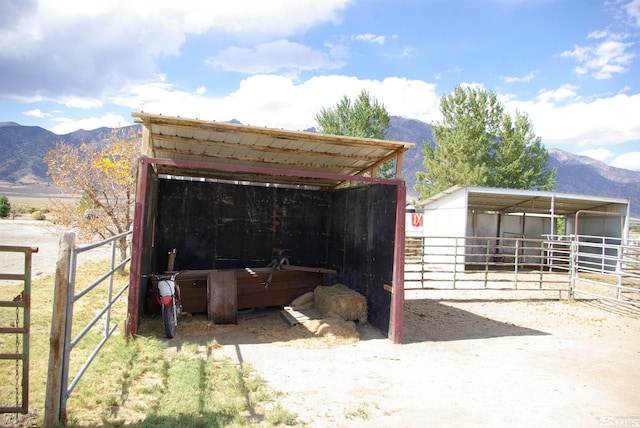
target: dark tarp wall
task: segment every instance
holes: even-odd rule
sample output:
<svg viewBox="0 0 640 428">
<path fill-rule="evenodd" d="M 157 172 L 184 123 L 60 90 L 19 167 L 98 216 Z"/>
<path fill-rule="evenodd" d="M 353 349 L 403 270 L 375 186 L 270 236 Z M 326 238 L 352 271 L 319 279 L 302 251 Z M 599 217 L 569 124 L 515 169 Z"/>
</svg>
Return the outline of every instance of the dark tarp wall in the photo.
<svg viewBox="0 0 640 428">
<path fill-rule="evenodd" d="M 155 244 L 157 259 L 154 264 L 154 272 L 163 272 L 166 268 L 168 253 L 176 247 L 177 253 L 174 269 L 224 269 L 265 266 L 272 260 L 273 248 L 285 249 L 284 255 L 289 256 L 290 264 L 317 267 L 326 266 L 327 233 L 329 214 L 329 194 L 325 192 L 277 187 L 238 185 L 223 183 L 160 179 L 158 187 L 158 202 Z"/>
<path fill-rule="evenodd" d="M 291 264 L 312 267 L 328 267 L 339 272 L 333 283 L 339 281 L 366 296 L 369 308 L 368 319 L 373 326 L 388 334 L 390 327 L 392 294 L 384 288 L 384 284 L 393 285 L 393 277 L 396 201 L 397 186 L 374 184 L 341 189 L 332 192 L 275 187 L 241 185 L 210 182 L 162 179 L 157 180 L 157 205 L 155 223 L 154 256 L 147 255 L 153 262 L 145 273 L 158 273 L 166 270 L 168 254 L 174 247 L 178 251 L 173 270 L 226 269 L 266 266 L 271 260 L 273 248 L 285 249 Z"/>
<path fill-rule="evenodd" d="M 369 308 L 369 323 L 388 334 L 389 328 L 392 294 L 383 288 L 384 284 L 393 285 L 394 238 L 395 234 L 396 187 L 388 185 L 371 185 L 342 189 L 332 193 L 331 237 L 329 251 L 329 265 L 343 273 L 344 284 L 366 296 Z"/>
</svg>

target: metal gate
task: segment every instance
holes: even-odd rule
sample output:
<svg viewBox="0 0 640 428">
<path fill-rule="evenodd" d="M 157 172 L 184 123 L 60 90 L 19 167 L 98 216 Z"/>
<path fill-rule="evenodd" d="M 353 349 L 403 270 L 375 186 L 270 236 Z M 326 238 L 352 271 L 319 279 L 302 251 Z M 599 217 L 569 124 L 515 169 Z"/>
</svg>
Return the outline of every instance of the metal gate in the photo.
<svg viewBox="0 0 640 428">
<path fill-rule="evenodd" d="M 52 427 L 58 424 L 66 424 L 67 400 L 81 378 L 107 341 L 116 330 L 117 324 L 111 324 L 111 308 L 130 286 L 128 282 L 115 293 L 113 289 L 113 275 L 130 261 L 130 257 L 116 264 L 116 247 L 119 240 L 126 239 L 133 232 L 126 232 L 97 243 L 83 246 L 75 246 L 75 233 L 68 232 L 60 237 L 60 253 L 56 269 L 56 279 L 50 341 L 51 343 L 45 407 L 44 427 Z M 111 261 L 109 270 L 90 284 L 85 286 L 80 291 L 76 291 L 76 273 L 78 254 L 111 244 Z M 107 280 L 106 303 L 85 326 L 74 326 L 74 304 Z M 70 368 L 71 352 L 87 335 L 92 329 L 96 328 L 99 321 L 105 325 L 101 333 L 101 339 L 70 382 Z M 81 330 L 72 339 L 72 331 Z"/>
<path fill-rule="evenodd" d="M 620 239 L 591 236 L 577 236 L 572 243 L 571 296 L 605 300 L 640 307 L 640 247 L 633 245 L 622 245 Z"/>
<path fill-rule="evenodd" d="M 557 293 L 568 297 L 569 289 L 571 255 L 569 243 L 565 241 L 506 236 L 501 237 L 449 236 L 439 237 L 431 236 L 407 237 L 405 259 L 405 289 L 460 290 L 495 290 L 540 291 Z"/>
<path fill-rule="evenodd" d="M 0 252 L 24 253 L 24 272 L 19 274 L 13 273 L 0 273 L 0 281 L 23 281 L 23 290 L 10 301 L 0 301 L 0 308 L 4 311 L 15 309 L 15 318 L 12 313 L 7 317 L 1 317 L 7 320 L 11 319 L 13 326 L 0 325 L 0 361 L 15 361 L 15 406 L 4 402 L 0 402 L 0 413 L 19 413 L 24 414 L 28 413 L 29 391 L 29 345 L 30 323 L 31 281 L 31 264 L 32 254 L 38 252 L 38 247 L 8 246 L 0 246 Z M 15 348 L 8 352 L 13 344 L 13 340 L 2 340 L 15 335 Z M 6 381 L 3 386 L 5 393 L 9 391 L 10 382 Z M 3 394 L 3 400 L 8 397 Z"/>
</svg>

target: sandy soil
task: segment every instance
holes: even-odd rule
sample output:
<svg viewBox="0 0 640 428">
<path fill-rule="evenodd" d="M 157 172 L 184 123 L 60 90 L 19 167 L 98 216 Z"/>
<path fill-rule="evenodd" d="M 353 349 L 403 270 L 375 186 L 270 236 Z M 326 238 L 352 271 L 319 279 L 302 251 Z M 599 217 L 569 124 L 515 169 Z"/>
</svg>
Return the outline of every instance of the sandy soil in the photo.
<svg viewBox="0 0 640 428">
<path fill-rule="evenodd" d="M 308 335 L 294 329 L 305 329 L 304 325 L 290 327 L 281 320 L 277 311 L 231 326 L 214 326 L 209 333 L 194 335 L 187 331 L 167 343 L 177 351 L 186 343 L 204 344 L 214 338 L 224 346 L 212 352 L 214 358 L 227 357 L 237 364 L 250 364 L 274 389 L 285 394 L 277 400 L 288 410 L 298 414 L 300 426 L 315 427 L 516 426 L 520 427 L 561 426 L 599 427 L 611 423 L 640 424 L 640 363 L 640 310 L 618 308 L 596 301 L 571 302 L 554 299 L 537 299 L 531 294 L 472 292 L 412 291 L 406 293 L 405 318 L 405 344 L 395 346 L 377 330 L 368 325 L 358 327 L 359 341 L 333 346 L 319 338 L 317 343 L 303 338 Z"/>
<path fill-rule="evenodd" d="M 39 206 L 48 205 L 53 201 L 70 201 L 74 198 L 68 194 L 63 194 L 54 186 L 48 183 L 33 183 L 23 184 L 11 183 L 0 180 L 0 195 L 8 197 L 10 204 L 21 204 Z"/>
<path fill-rule="evenodd" d="M 178 325 L 178 337 L 166 343 L 178 353 L 184 343 L 206 344 L 215 338 L 223 347 L 211 351 L 210 358 L 228 358 L 237 364 L 250 364 L 273 389 L 284 394 L 277 399 L 285 409 L 298 415 L 300 426 L 314 427 L 516 426 L 520 427 L 561 426 L 640 426 L 640 309 L 615 307 L 598 301 L 567 302 L 554 299 L 535 299 L 540 296 L 523 292 L 406 291 L 404 345 L 394 345 L 377 330 L 367 325 L 357 327 L 358 340 L 334 346 L 320 338 L 310 340 L 303 324 L 291 328 L 281 320 L 276 310 L 231 326 L 212 326 L 209 331 L 191 334 L 184 324 Z M 54 272 L 58 237 L 45 227 L 29 225 L 32 233 L 9 221 L 0 221 L 0 242 L 4 244 L 37 245 L 41 249 L 34 256 L 34 271 L 36 275 Z"/>
</svg>

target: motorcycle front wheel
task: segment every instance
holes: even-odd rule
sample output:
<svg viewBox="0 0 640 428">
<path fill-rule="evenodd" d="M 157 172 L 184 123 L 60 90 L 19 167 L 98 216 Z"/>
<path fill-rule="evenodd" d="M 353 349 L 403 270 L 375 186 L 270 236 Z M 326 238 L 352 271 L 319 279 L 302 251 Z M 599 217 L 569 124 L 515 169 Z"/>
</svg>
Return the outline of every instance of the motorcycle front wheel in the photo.
<svg viewBox="0 0 640 428">
<path fill-rule="evenodd" d="M 168 338 L 174 338 L 175 334 L 177 322 L 173 305 L 162 305 L 162 312 L 163 324 L 167 339 Z"/>
</svg>

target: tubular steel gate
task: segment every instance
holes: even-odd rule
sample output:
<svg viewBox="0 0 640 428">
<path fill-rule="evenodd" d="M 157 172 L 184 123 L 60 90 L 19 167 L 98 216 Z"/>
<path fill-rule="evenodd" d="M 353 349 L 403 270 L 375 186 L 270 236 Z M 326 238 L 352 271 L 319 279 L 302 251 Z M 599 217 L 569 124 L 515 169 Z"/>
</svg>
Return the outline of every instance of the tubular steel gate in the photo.
<svg viewBox="0 0 640 428">
<path fill-rule="evenodd" d="M 640 307 L 640 247 L 622 244 L 622 239 L 579 235 L 555 236 L 548 239 L 533 239 L 521 237 L 434 237 L 430 236 L 408 237 L 406 242 L 405 277 L 405 289 L 474 290 L 525 290 L 558 292 L 560 297 L 564 294 L 570 298 L 585 297 L 606 300 Z"/>
<path fill-rule="evenodd" d="M 30 308 L 31 298 L 31 264 L 32 254 L 38 252 L 38 247 L 6 246 L 0 246 L 0 252 L 24 253 L 24 272 L 20 274 L 12 273 L 0 273 L 0 280 L 23 281 L 23 291 L 16 296 L 12 301 L 0 301 L 0 308 L 15 308 L 15 320 L 11 315 L 0 317 L 3 321 L 0 327 L 0 361 L 15 361 L 15 405 L 11 406 L 4 402 L 8 397 L 10 382 L 6 381 L 2 386 L 4 392 L 0 401 L 0 413 L 19 413 L 24 414 L 28 413 L 29 369 Z M 3 338 L 15 335 L 15 347 L 14 352 L 7 352 L 12 344 L 10 339 L 6 342 Z M 11 327 L 4 325 L 4 321 L 13 320 Z M 19 316 L 22 310 L 22 317 Z"/>
<path fill-rule="evenodd" d="M 590 236 L 579 236 L 572 242 L 572 251 L 574 262 L 571 274 L 571 296 L 586 296 L 590 298 L 601 299 L 634 306 L 640 309 L 640 246 L 623 245 L 619 239 Z"/>
<path fill-rule="evenodd" d="M 423 236 L 406 238 L 405 289 L 476 290 L 526 290 L 549 291 L 568 294 L 570 282 L 571 247 L 569 242 L 557 240 L 532 239 L 520 237 L 475 237 L 471 236 L 455 237 L 444 237 Z"/>
<path fill-rule="evenodd" d="M 52 427 L 57 424 L 66 424 L 67 399 L 70 395 L 91 363 L 117 328 L 117 324 L 111 325 L 111 308 L 129 287 L 128 281 L 115 295 L 113 291 L 114 274 L 130 261 L 129 257 L 117 264 L 115 263 L 116 247 L 119 240 L 127 238 L 133 232 L 125 232 L 100 242 L 79 247 L 75 246 L 75 233 L 66 233 L 60 237 L 60 253 L 56 270 L 56 278 L 53 313 L 51 329 L 51 344 L 45 406 L 44 427 Z M 76 293 L 76 271 L 79 254 L 95 249 L 111 243 L 111 261 L 109 271 Z M 107 280 L 106 303 L 85 326 L 73 326 L 74 306 L 78 301 Z M 72 350 L 84 339 L 88 338 L 99 341 L 73 378 L 69 383 Z M 101 321 L 105 326 L 99 337 L 87 334 L 100 328 L 96 325 Z M 79 330 L 73 339 L 71 333 Z"/>
</svg>

